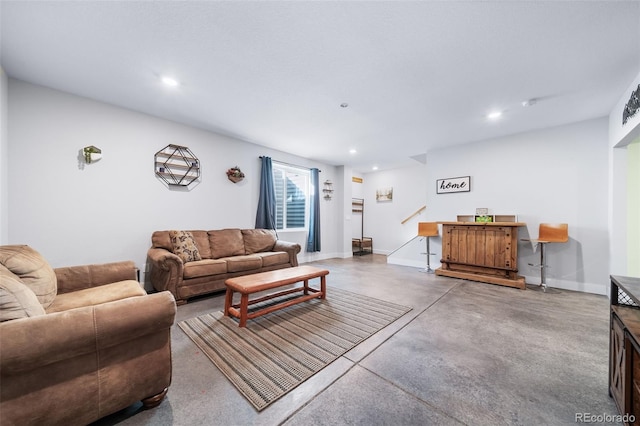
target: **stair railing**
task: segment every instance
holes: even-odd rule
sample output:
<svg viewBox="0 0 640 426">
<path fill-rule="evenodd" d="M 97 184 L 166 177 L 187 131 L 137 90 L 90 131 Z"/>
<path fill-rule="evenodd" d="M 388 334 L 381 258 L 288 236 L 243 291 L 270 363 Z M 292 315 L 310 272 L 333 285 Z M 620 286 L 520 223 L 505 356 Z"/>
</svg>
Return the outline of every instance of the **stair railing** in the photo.
<svg viewBox="0 0 640 426">
<path fill-rule="evenodd" d="M 420 208 L 405 219 L 400 223 L 403 224 L 403 225 L 415 216 L 419 214 L 426 209 L 426 205 L 421 207 Z"/>
<path fill-rule="evenodd" d="M 420 237 L 419 235 L 417 235 L 415 236 L 396 249 L 391 252 L 392 253 L 387 254 L 387 257 L 390 256 L 410 243 L 415 240 L 415 239 Z M 421 237 L 421 238 L 425 238 L 423 237 Z"/>
</svg>

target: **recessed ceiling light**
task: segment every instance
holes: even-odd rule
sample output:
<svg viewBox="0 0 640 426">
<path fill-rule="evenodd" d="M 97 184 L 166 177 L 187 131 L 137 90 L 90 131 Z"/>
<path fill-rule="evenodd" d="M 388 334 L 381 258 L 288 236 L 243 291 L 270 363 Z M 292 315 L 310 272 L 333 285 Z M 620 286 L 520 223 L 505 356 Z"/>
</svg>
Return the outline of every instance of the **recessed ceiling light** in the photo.
<svg viewBox="0 0 640 426">
<path fill-rule="evenodd" d="M 179 85 L 178 81 L 170 77 L 162 77 L 162 82 L 166 85 L 171 87 L 175 87 Z"/>
<path fill-rule="evenodd" d="M 378 170 L 378 166 L 374 166 L 373 165 L 372 170 Z"/>
<path fill-rule="evenodd" d="M 349 152 L 351 154 L 355 154 L 357 153 L 356 149 L 350 149 Z"/>
<path fill-rule="evenodd" d="M 502 113 L 501 111 L 496 111 L 489 113 L 486 117 L 492 120 L 495 120 L 501 117 Z"/>
</svg>

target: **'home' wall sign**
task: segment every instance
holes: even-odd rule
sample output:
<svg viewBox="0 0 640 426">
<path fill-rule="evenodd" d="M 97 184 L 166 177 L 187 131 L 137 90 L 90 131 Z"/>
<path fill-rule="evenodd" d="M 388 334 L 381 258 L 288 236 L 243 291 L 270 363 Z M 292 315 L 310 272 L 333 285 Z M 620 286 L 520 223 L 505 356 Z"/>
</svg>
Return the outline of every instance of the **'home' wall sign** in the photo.
<svg viewBox="0 0 640 426">
<path fill-rule="evenodd" d="M 441 179 L 437 180 L 437 194 L 447 193 L 464 192 L 470 192 L 470 176 L 463 176 L 465 177 L 460 177 Z"/>
</svg>

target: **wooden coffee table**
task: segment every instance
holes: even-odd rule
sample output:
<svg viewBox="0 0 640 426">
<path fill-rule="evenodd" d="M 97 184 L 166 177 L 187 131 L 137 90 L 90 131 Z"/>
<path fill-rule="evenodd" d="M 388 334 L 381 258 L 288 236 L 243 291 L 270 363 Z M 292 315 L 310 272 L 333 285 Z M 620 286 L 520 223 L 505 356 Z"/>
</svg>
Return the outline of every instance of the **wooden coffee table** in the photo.
<svg viewBox="0 0 640 426">
<path fill-rule="evenodd" d="M 245 327 L 247 320 L 299 303 L 316 298 L 326 299 L 326 275 L 330 274 L 328 270 L 310 266 L 304 265 L 295 267 L 282 269 L 227 279 L 225 282 L 226 288 L 224 315 L 239 318 L 239 327 Z M 299 296 L 264 308 L 249 312 L 250 305 L 297 292 L 302 292 Z M 304 282 L 303 286 L 272 293 L 255 299 L 249 300 L 250 295 L 288 285 L 297 283 Z M 320 278 L 320 289 L 311 288 L 308 281 L 314 278 Z M 233 297 L 235 292 L 240 293 L 240 304 L 233 304 Z"/>
</svg>

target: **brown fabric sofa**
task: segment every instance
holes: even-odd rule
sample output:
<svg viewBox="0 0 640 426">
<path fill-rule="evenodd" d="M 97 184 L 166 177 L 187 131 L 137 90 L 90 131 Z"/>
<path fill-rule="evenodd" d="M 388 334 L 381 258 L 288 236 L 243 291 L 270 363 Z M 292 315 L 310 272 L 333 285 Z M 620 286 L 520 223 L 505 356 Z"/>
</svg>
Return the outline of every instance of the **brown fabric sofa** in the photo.
<svg viewBox="0 0 640 426">
<path fill-rule="evenodd" d="M 155 231 L 152 236 L 152 246 L 148 251 L 148 266 L 151 284 L 158 291 L 168 290 L 174 295 L 178 304 L 186 303 L 187 299 L 200 295 L 215 292 L 225 289 L 225 280 L 232 277 L 297 266 L 297 255 L 301 249 L 299 244 L 279 240 L 274 230 L 258 229 L 239 229 L 178 231 Z"/>
<path fill-rule="evenodd" d="M 0 389 L 0 425 L 29 425 L 88 424 L 140 401 L 148 408 L 160 404 L 170 384 L 172 372 L 170 334 L 176 311 L 175 298 L 168 292 L 147 295 L 136 279 L 137 270 L 134 263 L 130 261 L 52 269 L 38 253 L 27 245 L 0 246 Z"/>
</svg>

